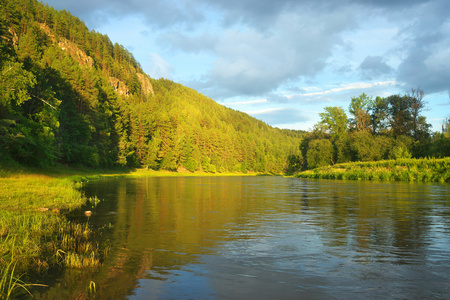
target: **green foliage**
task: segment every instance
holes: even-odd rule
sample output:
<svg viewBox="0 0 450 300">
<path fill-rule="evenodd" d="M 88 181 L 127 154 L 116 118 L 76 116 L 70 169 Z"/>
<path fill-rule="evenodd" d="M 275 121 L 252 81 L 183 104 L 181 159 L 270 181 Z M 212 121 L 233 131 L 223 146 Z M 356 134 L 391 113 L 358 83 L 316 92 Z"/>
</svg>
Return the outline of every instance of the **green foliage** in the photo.
<svg viewBox="0 0 450 300">
<path fill-rule="evenodd" d="M 320 113 L 321 121 L 316 124 L 314 132 L 304 137 L 301 143 L 300 148 L 304 158 L 302 165 L 303 170 L 319 166 L 317 159 L 319 150 L 315 149 L 310 151 L 312 145 L 316 145 L 315 140 L 329 139 L 334 147 L 334 156 L 331 162 L 343 163 L 353 161 L 377 161 L 385 159 L 415 158 L 426 157 L 445 157 L 450 155 L 449 150 L 448 135 L 436 133 L 432 136 L 430 132 L 431 125 L 426 122 L 426 117 L 419 115 L 424 109 L 423 92 L 419 89 L 412 89 L 408 95 L 392 95 L 386 98 L 377 97 L 373 99 L 364 93 L 357 97 L 352 97 L 349 107 L 349 111 L 354 117 L 348 122 L 344 111 L 338 107 L 326 107 L 324 113 Z"/>
<path fill-rule="evenodd" d="M 318 113 L 322 120 L 318 124 L 318 128 L 333 136 L 338 136 L 346 132 L 348 123 L 348 119 L 342 107 L 324 107 L 325 113 Z"/>
<path fill-rule="evenodd" d="M 369 111 L 373 104 L 373 100 L 364 93 L 357 97 L 352 97 L 351 102 L 349 108 L 349 112 L 355 117 L 349 121 L 356 130 L 360 131 L 364 130 L 368 130 L 371 119 Z"/>
<path fill-rule="evenodd" d="M 0 151 L 4 159 L 12 159 L 21 163 L 45 166 L 58 162 L 69 165 L 81 165 L 100 167 L 117 165 L 135 167 L 144 166 L 156 170 L 176 170 L 184 168 L 192 172 L 202 170 L 213 173 L 239 170 L 245 172 L 252 171 L 282 173 L 287 167 L 288 154 L 297 153 L 302 132 L 276 129 L 243 113 L 223 107 L 195 91 L 165 79 L 154 80 L 145 75 L 131 53 L 119 44 L 113 44 L 106 35 L 89 30 L 82 21 L 65 11 L 57 11 L 34 0 L 6 1 L 0 8 L 0 34 L 2 42 L 0 48 L 0 68 L 2 79 L 0 86 Z"/>
<path fill-rule="evenodd" d="M 2 117 L 14 114 L 18 108 L 25 102 L 31 98 L 29 92 L 36 83 L 35 77 L 32 73 L 25 70 L 22 63 L 12 61 L 8 61 L 2 65 L 1 74 L 0 90 L 1 96 L 0 101 Z"/>
<path fill-rule="evenodd" d="M 314 132 L 307 135 L 298 131 L 273 128 L 243 113 L 222 106 L 193 90 L 166 79 L 154 80 L 147 76 L 129 51 L 119 44 L 113 44 L 107 36 L 88 29 L 82 21 L 65 11 L 57 11 L 35 0 L 4 0 L 4 5 L 0 6 L 0 70 L 2 78 L 0 85 L 0 154 L 3 161 L 12 160 L 26 165 L 46 166 L 58 163 L 96 167 L 114 166 L 145 167 L 155 170 L 182 170 L 218 173 L 230 171 L 283 173 L 339 162 L 376 160 L 403 157 L 448 156 L 448 135 L 429 134 L 430 126 L 420 114 L 424 108 L 423 91 L 413 88 L 408 95 L 393 95 L 386 98 L 373 98 L 364 94 L 350 99 L 349 112 L 354 117 L 349 120 L 342 107 L 326 107 Z"/>
<path fill-rule="evenodd" d="M 391 156 L 394 159 L 411 158 L 411 154 L 405 146 L 396 146 L 393 150 Z"/>
<path fill-rule="evenodd" d="M 388 110 L 387 112 L 388 103 L 386 99 L 381 97 L 377 96 L 373 101 L 371 109 L 371 119 L 372 133 L 375 134 L 380 134 L 385 133 L 388 129 Z"/>
<path fill-rule="evenodd" d="M 384 160 L 375 162 L 354 162 L 339 164 L 332 166 L 328 166 L 306 171 L 296 174 L 297 177 L 306 178 L 336 179 L 359 180 L 394 181 L 408 181 L 431 182 L 450 182 L 450 157 L 440 159 L 411 159 Z"/>
<path fill-rule="evenodd" d="M 430 151 L 433 157 L 450 157 L 450 132 L 446 132 L 442 133 L 437 132 L 432 136 Z"/>
<path fill-rule="evenodd" d="M 315 168 L 329 165 L 333 163 L 333 146 L 330 140 L 326 139 L 317 139 L 319 140 L 314 140 L 310 143 L 309 148 L 307 152 L 307 156 L 308 168 Z"/>
<path fill-rule="evenodd" d="M 297 154 L 290 154 L 288 157 L 287 162 L 287 166 L 285 171 L 286 173 L 291 174 L 302 168 L 302 162 L 303 164 L 301 153 Z"/>
</svg>

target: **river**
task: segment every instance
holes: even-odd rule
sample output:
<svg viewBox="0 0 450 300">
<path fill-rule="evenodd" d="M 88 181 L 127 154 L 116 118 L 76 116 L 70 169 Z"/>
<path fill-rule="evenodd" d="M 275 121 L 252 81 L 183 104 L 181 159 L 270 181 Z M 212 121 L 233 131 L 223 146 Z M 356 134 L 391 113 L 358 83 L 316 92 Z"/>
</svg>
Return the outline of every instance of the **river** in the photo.
<svg viewBox="0 0 450 300">
<path fill-rule="evenodd" d="M 450 297 L 450 185 L 444 184 L 312 180 L 271 176 L 240 177 L 155 177 L 132 179 L 109 179 L 90 182 L 83 188 L 87 196 L 97 196 L 101 201 L 88 219 L 89 225 L 99 231 L 99 243 L 109 251 L 101 269 L 90 272 L 67 271 L 58 279 L 58 283 L 38 298 L 64 297 L 81 299 L 89 289 L 92 296 L 99 299 L 368 299 L 441 299 Z M 87 218 L 79 213 L 78 219 Z"/>
</svg>

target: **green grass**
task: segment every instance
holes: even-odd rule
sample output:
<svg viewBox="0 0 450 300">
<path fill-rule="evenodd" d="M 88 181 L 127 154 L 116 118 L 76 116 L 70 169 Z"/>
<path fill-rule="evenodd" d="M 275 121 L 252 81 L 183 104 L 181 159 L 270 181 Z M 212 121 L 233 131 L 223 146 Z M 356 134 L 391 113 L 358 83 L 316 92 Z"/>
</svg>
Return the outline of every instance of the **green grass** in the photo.
<svg viewBox="0 0 450 300">
<path fill-rule="evenodd" d="M 142 168 L 140 169 L 135 169 L 125 174 L 121 173 L 116 174 L 112 173 L 108 174 L 103 174 L 102 177 L 116 176 L 133 177 L 181 177 L 179 176 L 187 177 L 220 176 L 220 177 L 227 176 L 251 176 L 260 175 L 260 173 L 249 172 L 245 173 L 233 172 L 225 172 L 221 173 L 217 172 L 216 173 L 202 172 L 191 172 L 187 171 L 183 172 L 159 171 L 148 169 Z M 90 178 L 89 176 L 86 178 Z"/>
<path fill-rule="evenodd" d="M 67 220 L 65 213 L 77 208 L 89 201 L 95 206 L 99 199 L 86 199 L 78 189 L 82 184 L 70 177 L 17 173 L 11 172 L 0 178 L 0 270 L 4 270 L 0 274 L 0 299 L 12 297 L 16 293 L 23 292 L 28 285 L 20 280 L 26 281 L 27 273 L 40 274 L 47 272 L 51 267 L 74 267 L 74 257 L 85 258 L 87 251 L 91 257 L 95 256 L 96 264 L 99 265 L 101 251 L 90 239 L 90 230 L 87 224 L 75 224 Z M 76 268 L 84 265 L 92 267 L 92 261 L 80 258 Z"/>
<path fill-rule="evenodd" d="M 0 299 L 10 299 L 15 293 L 15 291 L 20 290 L 25 292 L 29 295 L 32 296 L 28 288 L 32 286 L 46 286 L 39 284 L 27 284 L 20 279 L 21 276 L 16 277 L 16 262 L 14 258 L 14 246 L 13 246 L 11 254 L 8 260 L 3 264 L 2 263 L 2 268 L 0 272 Z"/>
<path fill-rule="evenodd" d="M 406 159 L 390 160 L 371 162 L 355 162 L 339 164 L 305 171 L 295 174 L 295 177 L 306 178 L 334 179 L 353 180 L 395 181 L 439 182 L 450 182 L 450 157 L 441 159 L 428 158 L 420 159 Z"/>
</svg>

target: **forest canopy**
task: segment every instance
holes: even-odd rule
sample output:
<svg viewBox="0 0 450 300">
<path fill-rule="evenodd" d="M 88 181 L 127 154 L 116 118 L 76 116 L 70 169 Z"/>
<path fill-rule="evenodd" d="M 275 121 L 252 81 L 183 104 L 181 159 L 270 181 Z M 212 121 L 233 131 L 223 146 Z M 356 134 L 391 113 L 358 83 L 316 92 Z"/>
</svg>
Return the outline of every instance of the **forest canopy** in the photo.
<svg viewBox="0 0 450 300">
<path fill-rule="evenodd" d="M 249 171 L 281 173 L 288 168 L 288 155 L 299 155 L 299 145 L 302 132 L 274 128 L 245 114 L 225 107 L 189 88 L 165 79 L 156 80 L 143 73 L 142 69 L 131 53 L 119 44 L 113 44 L 107 36 L 88 29 L 82 21 L 65 11 L 57 11 L 50 7 L 34 0 L 5 0 L 0 9 L 0 70 L 2 78 L 0 85 L 0 152 L 3 160 L 11 160 L 30 165 L 45 166 L 57 163 L 98 167 L 120 166 L 147 167 L 154 169 L 217 172 L 234 171 L 245 172 Z"/>
</svg>

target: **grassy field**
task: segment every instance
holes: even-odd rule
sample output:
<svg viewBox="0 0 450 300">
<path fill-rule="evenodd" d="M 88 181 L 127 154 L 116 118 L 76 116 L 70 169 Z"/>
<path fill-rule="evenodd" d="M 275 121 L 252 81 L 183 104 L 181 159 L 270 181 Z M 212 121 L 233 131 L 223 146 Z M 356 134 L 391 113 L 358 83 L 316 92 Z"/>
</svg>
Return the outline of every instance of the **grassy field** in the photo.
<svg viewBox="0 0 450 300">
<path fill-rule="evenodd" d="M 373 162 L 357 162 L 338 164 L 331 166 L 323 167 L 312 170 L 303 171 L 294 175 L 295 177 L 306 178 L 334 179 L 355 180 L 395 181 L 439 182 L 450 182 L 450 158 L 437 159 L 431 158 L 429 159 L 426 158 L 422 159 L 407 159 L 389 160 Z"/>
</svg>

